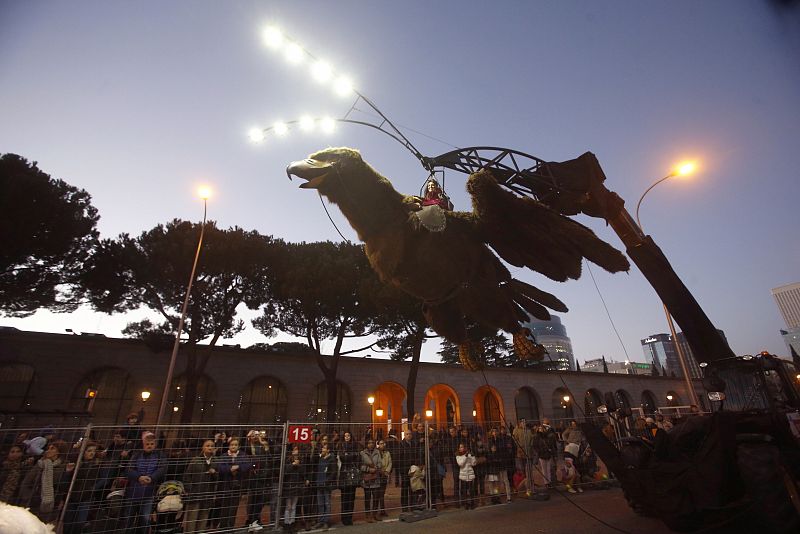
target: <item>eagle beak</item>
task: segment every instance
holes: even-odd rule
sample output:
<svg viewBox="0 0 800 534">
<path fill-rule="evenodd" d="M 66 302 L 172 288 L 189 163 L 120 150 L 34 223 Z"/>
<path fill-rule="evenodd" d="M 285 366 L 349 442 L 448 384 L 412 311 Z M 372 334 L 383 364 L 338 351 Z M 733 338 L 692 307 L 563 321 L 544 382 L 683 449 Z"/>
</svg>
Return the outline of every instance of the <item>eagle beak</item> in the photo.
<svg viewBox="0 0 800 534">
<path fill-rule="evenodd" d="M 333 167 L 333 162 L 319 161 L 311 158 L 293 162 L 286 169 L 287 175 L 291 181 L 292 174 L 307 181 L 299 186 L 305 188 L 318 189 Z"/>
</svg>

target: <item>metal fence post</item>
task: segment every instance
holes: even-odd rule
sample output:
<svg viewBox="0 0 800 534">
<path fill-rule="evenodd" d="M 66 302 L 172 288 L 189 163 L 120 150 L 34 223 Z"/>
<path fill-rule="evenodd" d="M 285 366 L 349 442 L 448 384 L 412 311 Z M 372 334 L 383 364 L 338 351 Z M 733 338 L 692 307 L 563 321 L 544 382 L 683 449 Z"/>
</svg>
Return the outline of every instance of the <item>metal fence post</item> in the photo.
<svg viewBox="0 0 800 534">
<path fill-rule="evenodd" d="M 425 465 L 426 497 L 426 507 L 429 511 L 432 507 L 431 482 L 432 470 L 430 454 L 430 446 L 429 441 L 430 437 L 429 426 L 429 422 L 426 420 L 424 424 L 425 432 L 424 444 L 425 450 Z"/>
<path fill-rule="evenodd" d="M 59 515 L 57 526 L 57 530 L 58 534 L 63 533 L 63 524 L 69 503 L 71 494 L 75 483 L 76 477 L 82 461 L 84 453 L 88 443 L 91 431 L 92 424 L 88 423 L 82 439 L 79 453 L 72 475 L 63 506 Z"/>
<path fill-rule="evenodd" d="M 287 456 L 286 452 L 286 448 L 288 444 L 288 434 L 289 422 L 285 421 L 283 428 L 283 432 L 281 441 L 280 454 L 281 456 L 280 461 L 279 478 L 277 492 L 277 508 L 275 525 L 277 530 L 281 518 L 282 504 L 282 493 L 285 468 L 285 464 Z"/>
</svg>

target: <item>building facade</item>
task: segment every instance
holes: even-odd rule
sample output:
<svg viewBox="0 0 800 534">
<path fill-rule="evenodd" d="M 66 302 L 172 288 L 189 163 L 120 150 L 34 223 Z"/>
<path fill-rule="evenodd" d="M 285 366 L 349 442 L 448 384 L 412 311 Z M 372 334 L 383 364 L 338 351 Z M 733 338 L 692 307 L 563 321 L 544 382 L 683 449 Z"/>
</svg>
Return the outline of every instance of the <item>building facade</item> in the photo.
<svg viewBox="0 0 800 534">
<path fill-rule="evenodd" d="M 541 362 L 541 366 L 548 370 L 555 371 L 572 371 L 576 370 L 574 355 L 570 339 L 567 335 L 565 327 L 558 316 L 551 314 L 551 319 L 546 321 L 533 318 L 523 325 L 530 329 L 537 342 L 545 347 L 548 351 L 549 355 Z"/>
<path fill-rule="evenodd" d="M 657 368 L 659 374 L 678 377 L 683 377 L 683 371 L 681 366 L 677 349 L 670 334 L 661 333 L 651 335 L 641 341 L 644 356 L 645 360 Z M 702 378 L 702 370 L 687 340 L 682 332 L 677 332 L 677 340 L 686 358 L 686 364 L 691 378 Z M 727 344 L 727 340 L 724 331 L 717 329 L 718 333 Z"/>
<path fill-rule="evenodd" d="M 651 362 L 653 366 L 657 368 L 659 374 L 668 376 L 673 369 L 670 369 L 669 363 L 672 362 L 678 363 L 676 350 L 670 334 L 654 334 L 646 338 L 641 340 L 644 358 L 646 362 Z M 677 370 L 680 371 L 679 364 Z M 679 376 L 676 371 L 675 376 Z"/>
<path fill-rule="evenodd" d="M 0 426 L 7 427 L 71 426 L 92 422 L 98 425 L 116 425 L 124 421 L 128 413 L 143 409 L 145 425 L 155 422 L 170 358 L 170 350 L 158 351 L 137 340 L 80 335 L 47 334 L 0 328 Z M 457 365 L 420 363 L 414 394 L 415 410 L 436 425 L 526 419 L 583 417 L 584 412 L 595 417 L 597 407 L 605 398 L 634 407 L 645 406 L 651 408 L 680 404 L 688 398 L 683 381 L 674 378 L 505 368 L 472 373 Z M 181 422 L 181 415 L 193 404 L 191 424 L 278 424 L 289 420 L 318 422 L 325 418 L 327 386 L 314 354 L 301 351 L 251 350 L 225 346 L 212 348 L 198 347 L 198 359 L 210 352 L 207 364 L 197 379 L 188 384 L 185 378 L 186 357 L 181 350 L 167 397 L 166 424 Z M 348 422 L 396 423 L 408 418 L 405 398 L 410 363 L 359 357 L 342 357 L 338 366 L 335 415 L 327 419 Z M 95 392 L 92 399 L 86 397 L 89 390 Z"/>
<path fill-rule="evenodd" d="M 796 329 L 800 328 L 800 283 L 794 283 L 772 289 L 771 292 L 782 315 L 788 329 Z"/>
<path fill-rule="evenodd" d="M 606 361 L 606 367 L 604 368 L 602 359 L 587 360 L 580 369 L 585 372 L 606 372 L 616 374 L 643 375 L 651 375 L 653 366 L 649 363 L 635 362 L 631 361 L 617 362 L 612 360 Z"/>
</svg>

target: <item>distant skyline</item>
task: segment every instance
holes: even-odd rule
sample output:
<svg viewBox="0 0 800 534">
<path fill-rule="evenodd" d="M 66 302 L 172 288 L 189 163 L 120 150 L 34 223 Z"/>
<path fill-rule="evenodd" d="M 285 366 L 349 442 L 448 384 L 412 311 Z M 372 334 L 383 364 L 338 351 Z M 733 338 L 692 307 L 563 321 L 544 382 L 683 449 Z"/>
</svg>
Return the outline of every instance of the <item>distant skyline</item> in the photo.
<svg viewBox="0 0 800 534">
<path fill-rule="evenodd" d="M 436 155 L 457 146 L 505 146 L 558 162 L 594 151 L 608 178 L 607 187 L 621 196 L 632 213 L 641 194 L 683 158 L 697 159 L 699 171 L 689 179 L 669 179 L 649 193 L 641 208 L 642 223 L 737 354 L 768 351 L 788 356 L 779 331 L 784 325 L 770 289 L 800 281 L 800 187 L 796 159 L 800 146 L 800 10 L 770 1 L 729 0 L 506 2 L 446 1 L 373 2 L 141 1 L 5 2 L 0 3 L 0 153 L 15 153 L 38 163 L 43 171 L 89 191 L 101 217 L 99 229 L 105 239 L 125 232 L 134 235 L 174 218 L 199 221 L 203 204 L 193 193 L 201 182 L 214 187 L 208 215 L 221 227 L 238 226 L 294 241 L 341 240 L 313 194 L 286 180 L 285 165 L 327 145 L 352 146 L 403 193 L 416 193 L 427 175 L 418 162 L 391 139 L 359 126 L 339 125 L 333 134 L 294 132 L 253 145 L 246 136 L 250 128 L 304 115 L 343 117 L 353 102 L 312 81 L 305 66 L 293 67 L 262 44 L 261 31 L 271 23 L 352 78 L 357 88 L 377 104 L 426 155 Z M 579 361 L 601 357 L 644 361 L 639 339 L 668 331 L 658 297 L 635 266 L 628 274 L 611 275 L 592 266 L 595 284 L 586 269 L 580 280 L 557 284 L 529 271 L 512 269 L 513 273 L 560 297 L 571 309 L 561 316 Z M 0 325 L 62 333 L 67 329 L 118 336 L 124 325 L 145 315 L 109 316 L 82 310 L 65 316 L 42 311 L 27 319 L 0 317 Z M 458 210 L 471 210 L 463 175 L 447 171 L 446 188 Z M 577 217 L 612 245 L 623 248 L 617 236 L 601 220 Z M 228 343 L 271 342 L 251 327 Z M 335 207 L 330 214 L 347 239 L 358 239 Z M 435 343 L 428 343 L 424 359 L 436 362 Z M 606 317 L 604 299 L 623 344 Z M 357 110 L 352 118 L 371 119 Z"/>
</svg>

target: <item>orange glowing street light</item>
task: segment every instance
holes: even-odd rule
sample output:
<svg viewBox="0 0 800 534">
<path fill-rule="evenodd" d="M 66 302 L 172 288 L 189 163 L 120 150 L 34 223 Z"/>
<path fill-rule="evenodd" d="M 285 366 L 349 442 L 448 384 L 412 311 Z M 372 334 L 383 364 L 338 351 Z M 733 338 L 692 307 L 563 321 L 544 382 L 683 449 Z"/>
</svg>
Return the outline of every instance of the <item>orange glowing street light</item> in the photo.
<svg viewBox="0 0 800 534">
<path fill-rule="evenodd" d="M 686 385 L 692 404 L 699 406 L 699 400 L 691 380 L 687 363 L 687 359 L 680 342 L 678 340 L 677 335 L 671 313 L 664 302 L 662 300 L 662 304 L 670 330 L 672 340 L 675 346 L 679 361 Z M 695 171 L 697 167 L 696 161 L 685 161 L 677 165 L 674 171 L 662 178 L 654 182 L 642 195 L 637 203 L 636 212 L 636 220 L 640 231 L 644 233 L 639 216 L 639 210 L 642 202 L 649 191 L 659 184 L 672 177 L 687 176 Z M 671 400 L 669 395 L 667 400 Z"/>
<path fill-rule="evenodd" d="M 211 188 L 205 185 L 198 188 L 197 193 L 199 197 L 203 200 L 204 210 L 200 234 L 189 280 L 175 337 L 173 348 L 163 391 L 156 424 L 156 429 L 158 429 L 165 414 L 168 395 L 172 381 L 177 355 L 180 344 L 180 338 L 184 323 L 186 318 L 191 291 L 202 246 L 207 218 L 207 202 L 212 193 Z M 175 405 L 172 411 L 177 412 L 179 408 Z"/>
</svg>

